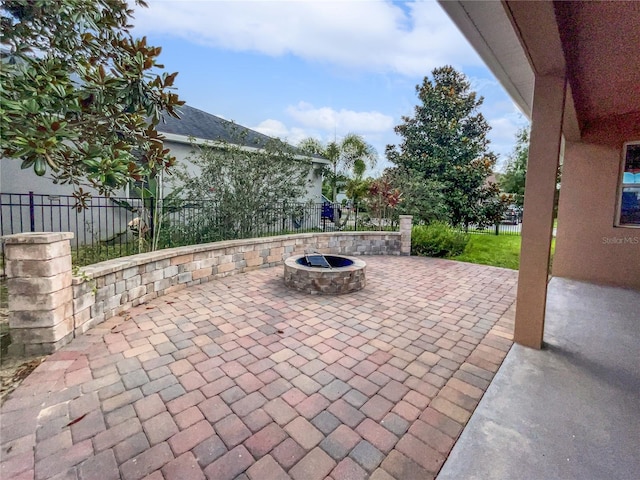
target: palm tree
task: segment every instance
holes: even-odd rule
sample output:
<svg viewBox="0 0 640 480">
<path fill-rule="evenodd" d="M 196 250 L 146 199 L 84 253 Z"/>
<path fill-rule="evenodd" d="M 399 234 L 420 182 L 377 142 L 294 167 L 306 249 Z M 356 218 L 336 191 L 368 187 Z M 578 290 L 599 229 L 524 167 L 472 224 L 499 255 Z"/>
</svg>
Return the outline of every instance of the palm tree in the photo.
<svg viewBox="0 0 640 480">
<path fill-rule="evenodd" d="M 359 200 L 365 196 L 369 189 L 369 186 L 371 182 L 371 178 L 363 178 L 366 168 L 365 162 L 359 159 L 354 162 L 353 171 L 353 177 L 347 179 L 345 185 L 345 192 L 348 198 L 351 199 L 354 204 L 357 204 Z"/>
<path fill-rule="evenodd" d="M 376 150 L 359 135 L 350 133 L 339 141 L 335 140 L 324 145 L 318 140 L 312 137 L 307 138 L 301 141 L 298 146 L 304 153 L 311 155 L 318 155 L 330 161 L 331 163 L 331 172 L 329 179 L 332 189 L 332 201 L 336 203 L 338 181 L 341 177 L 344 178 L 355 167 L 364 171 L 363 166 L 375 166 L 378 157 Z"/>
</svg>

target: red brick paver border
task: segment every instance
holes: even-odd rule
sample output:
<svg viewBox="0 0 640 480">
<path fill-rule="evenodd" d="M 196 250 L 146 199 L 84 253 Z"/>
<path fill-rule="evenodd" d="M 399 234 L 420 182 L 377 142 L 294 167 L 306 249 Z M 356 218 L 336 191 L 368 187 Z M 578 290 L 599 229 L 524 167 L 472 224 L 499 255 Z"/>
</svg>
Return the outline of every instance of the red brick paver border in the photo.
<svg viewBox="0 0 640 480">
<path fill-rule="evenodd" d="M 18 479 L 210 479 L 277 479 L 350 478 L 395 479 L 434 478 L 510 347 L 516 276 L 515 271 L 435 259 L 410 257 L 367 257 L 367 287 L 360 292 L 338 297 L 317 297 L 285 289 L 280 267 L 254 271 L 169 294 L 102 324 L 49 357 L 4 403 L 1 415 L 2 459 L 0 477 Z"/>
</svg>

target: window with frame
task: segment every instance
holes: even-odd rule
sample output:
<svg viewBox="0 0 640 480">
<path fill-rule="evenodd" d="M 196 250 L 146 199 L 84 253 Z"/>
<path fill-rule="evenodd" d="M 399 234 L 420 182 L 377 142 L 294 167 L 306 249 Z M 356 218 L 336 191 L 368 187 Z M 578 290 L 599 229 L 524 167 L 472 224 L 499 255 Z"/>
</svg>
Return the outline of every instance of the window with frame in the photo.
<svg viewBox="0 0 640 480">
<path fill-rule="evenodd" d="M 619 204 L 618 226 L 625 226 L 640 227 L 640 141 L 625 143 L 623 151 L 622 166 L 622 173 Z"/>
</svg>

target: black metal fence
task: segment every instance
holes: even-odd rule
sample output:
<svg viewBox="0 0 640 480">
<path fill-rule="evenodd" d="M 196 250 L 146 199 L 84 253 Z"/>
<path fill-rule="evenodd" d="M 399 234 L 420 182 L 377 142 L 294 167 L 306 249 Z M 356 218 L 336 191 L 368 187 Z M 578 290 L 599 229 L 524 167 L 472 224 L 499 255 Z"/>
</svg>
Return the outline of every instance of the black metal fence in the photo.
<svg viewBox="0 0 640 480">
<path fill-rule="evenodd" d="M 0 193 L 0 234 L 46 231 L 75 233 L 72 243 L 74 264 L 83 265 L 155 249 L 225 240 L 317 231 L 387 229 L 395 226 L 393 219 L 372 218 L 363 207 L 344 207 L 328 203 L 281 203 L 263 206 L 257 211 L 230 210 L 211 201 L 177 199 L 161 202 L 151 199 L 139 199 L 112 197 L 92 197 L 84 207 L 79 209 L 74 196 L 33 194 Z"/>
<path fill-rule="evenodd" d="M 74 265 L 83 265 L 151 250 L 186 245 L 235 239 L 317 231 L 395 229 L 398 221 L 392 218 L 381 218 L 368 212 L 364 206 L 345 207 L 328 203 L 281 203 L 263 206 L 256 211 L 239 208 L 232 211 L 211 201 L 177 199 L 161 202 L 151 199 L 108 197 L 92 197 L 83 208 L 79 209 L 75 197 L 64 195 L 47 195 L 31 193 L 25 194 L 0 193 L 0 235 L 37 231 L 74 232 L 72 244 Z M 479 234 L 508 235 L 520 235 L 521 225 L 519 220 L 512 223 L 502 223 L 484 228 L 471 225 L 467 229 L 460 227 L 461 231 Z M 4 274 L 3 254 L 0 258 L 0 275 Z"/>
<path fill-rule="evenodd" d="M 4 235 L 28 232 L 74 232 L 74 260 L 79 260 L 80 264 L 92 263 L 92 258 L 96 261 L 137 253 L 137 247 L 132 236 L 127 233 L 128 225 L 137 215 L 134 200 L 132 209 L 122 208 L 110 198 L 96 197 L 87 202 L 87 209 L 78 209 L 75 197 L 64 195 L 44 195 L 31 192 L 27 194 L 0 193 L 0 233 Z"/>
<path fill-rule="evenodd" d="M 507 235 L 514 235 L 518 236 L 521 235 L 521 229 L 522 225 L 520 220 L 513 222 L 503 222 L 485 227 L 480 227 L 473 225 L 471 225 L 466 228 L 463 226 L 454 227 L 459 231 L 464 232 L 478 234 Z"/>
</svg>

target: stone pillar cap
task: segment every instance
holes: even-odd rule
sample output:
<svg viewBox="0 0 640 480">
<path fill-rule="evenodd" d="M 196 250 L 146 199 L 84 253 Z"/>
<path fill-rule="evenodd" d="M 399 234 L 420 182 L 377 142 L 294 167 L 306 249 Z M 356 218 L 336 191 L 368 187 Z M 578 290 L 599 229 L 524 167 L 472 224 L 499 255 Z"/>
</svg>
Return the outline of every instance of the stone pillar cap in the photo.
<svg viewBox="0 0 640 480">
<path fill-rule="evenodd" d="M 23 233 L 2 236 L 2 240 L 7 244 L 45 244 L 72 239 L 75 235 L 71 232 L 27 232 Z"/>
</svg>

